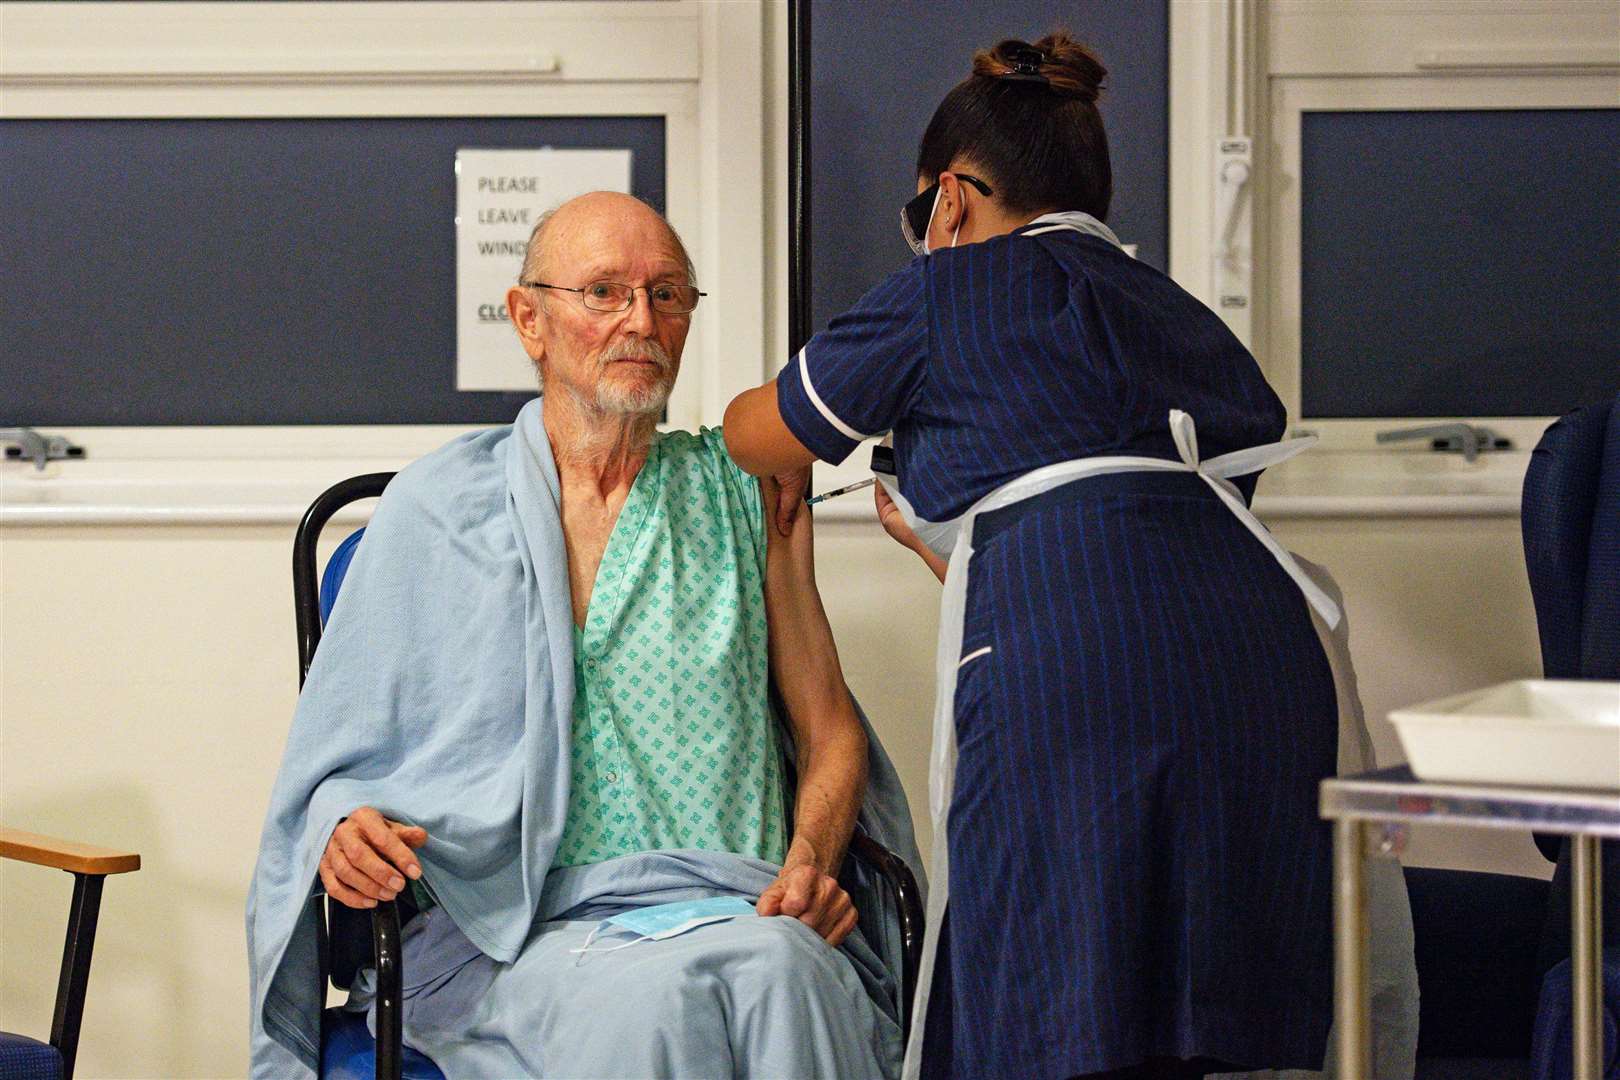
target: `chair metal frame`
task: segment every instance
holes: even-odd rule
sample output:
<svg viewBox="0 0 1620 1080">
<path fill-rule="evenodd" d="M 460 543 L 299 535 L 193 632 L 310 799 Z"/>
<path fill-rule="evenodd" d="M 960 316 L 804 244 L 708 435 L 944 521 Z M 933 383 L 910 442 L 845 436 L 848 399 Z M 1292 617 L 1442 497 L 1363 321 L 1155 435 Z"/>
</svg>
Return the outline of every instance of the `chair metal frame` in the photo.
<svg viewBox="0 0 1620 1080">
<path fill-rule="evenodd" d="M 381 472 L 356 476 L 333 485 L 313 500 L 298 526 L 293 545 L 293 577 L 301 688 L 306 680 L 323 632 L 320 609 L 318 545 L 323 529 L 336 513 L 353 502 L 379 497 L 395 473 Z M 848 856 L 870 868 L 893 894 L 898 918 L 902 957 L 900 998 L 902 1038 L 909 1038 L 911 1005 L 920 961 L 925 918 L 919 888 L 912 870 L 898 857 L 857 827 L 849 842 Z M 371 908 L 371 936 L 378 983 L 376 1005 L 376 1075 L 379 1080 L 399 1080 L 403 1066 L 401 918 L 397 900 Z M 322 906 L 319 894 L 311 898 L 316 910 L 321 997 L 332 972 L 333 931 L 345 920 L 337 901 L 330 899 Z M 324 1050 L 326 1039 L 325 1011 L 321 1023 L 321 1043 Z"/>
</svg>

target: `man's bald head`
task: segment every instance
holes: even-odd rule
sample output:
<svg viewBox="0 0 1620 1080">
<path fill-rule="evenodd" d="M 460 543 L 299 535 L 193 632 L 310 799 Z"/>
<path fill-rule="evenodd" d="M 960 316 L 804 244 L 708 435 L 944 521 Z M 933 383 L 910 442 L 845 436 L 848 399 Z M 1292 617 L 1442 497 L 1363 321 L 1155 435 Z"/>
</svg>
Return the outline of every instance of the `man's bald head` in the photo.
<svg viewBox="0 0 1620 1080">
<path fill-rule="evenodd" d="M 626 416 L 655 417 L 662 410 L 677 374 L 691 320 L 691 309 L 675 312 L 654 307 L 656 290 L 663 308 L 671 307 L 661 286 L 692 286 L 690 261 L 679 238 L 665 220 L 648 205 L 623 193 L 596 192 L 568 201 L 536 222 L 519 283 L 506 294 L 509 318 L 548 391 L 559 390 L 586 415 L 611 426 Z M 611 283 L 632 289 L 626 307 L 602 309 L 599 297 L 583 295 L 593 283 Z"/>
<path fill-rule="evenodd" d="M 662 233 L 685 266 L 689 284 L 696 284 L 695 268 L 678 234 L 658 212 L 641 199 L 620 192 L 598 191 L 576 197 L 542 214 L 531 232 L 518 281 L 547 281 L 560 270 L 556 256 L 560 250 L 586 248 L 602 230 L 627 228 L 646 234 Z"/>
</svg>

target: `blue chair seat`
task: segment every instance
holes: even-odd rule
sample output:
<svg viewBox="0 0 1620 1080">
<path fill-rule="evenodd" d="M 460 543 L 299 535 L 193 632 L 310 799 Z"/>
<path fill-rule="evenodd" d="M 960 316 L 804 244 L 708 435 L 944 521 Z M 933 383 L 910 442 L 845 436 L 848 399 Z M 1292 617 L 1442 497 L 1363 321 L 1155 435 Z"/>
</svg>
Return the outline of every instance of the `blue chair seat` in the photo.
<svg viewBox="0 0 1620 1080">
<path fill-rule="evenodd" d="M 375 1043 L 366 1023 L 365 1015 L 333 1008 L 326 1010 L 327 1029 L 323 1048 L 321 1076 L 325 1080 L 374 1080 L 376 1073 Z M 402 1053 L 402 1080 L 445 1080 L 444 1073 L 427 1057 L 407 1046 Z"/>
<path fill-rule="evenodd" d="M 0 1080 L 61 1080 L 63 1073 L 63 1062 L 60 1052 L 52 1045 L 18 1034 L 0 1032 Z"/>
</svg>

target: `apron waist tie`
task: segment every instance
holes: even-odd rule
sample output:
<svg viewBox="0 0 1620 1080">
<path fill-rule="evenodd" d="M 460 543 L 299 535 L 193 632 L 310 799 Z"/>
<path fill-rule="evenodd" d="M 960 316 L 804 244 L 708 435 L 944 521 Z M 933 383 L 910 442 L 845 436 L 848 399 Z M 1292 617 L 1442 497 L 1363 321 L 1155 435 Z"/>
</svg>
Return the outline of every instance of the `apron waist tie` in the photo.
<svg viewBox="0 0 1620 1080">
<path fill-rule="evenodd" d="M 1187 413 L 1173 408 L 1170 412 L 1171 433 L 1183 463 L 1210 486 L 1234 514 L 1273 556 L 1293 580 L 1330 630 L 1336 628 L 1342 616 L 1338 606 L 1300 567 L 1292 555 L 1280 545 L 1247 505 L 1229 478 L 1251 474 L 1291 457 L 1316 443 L 1316 436 L 1306 436 L 1236 451 L 1200 463 L 1194 420 Z"/>
</svg>

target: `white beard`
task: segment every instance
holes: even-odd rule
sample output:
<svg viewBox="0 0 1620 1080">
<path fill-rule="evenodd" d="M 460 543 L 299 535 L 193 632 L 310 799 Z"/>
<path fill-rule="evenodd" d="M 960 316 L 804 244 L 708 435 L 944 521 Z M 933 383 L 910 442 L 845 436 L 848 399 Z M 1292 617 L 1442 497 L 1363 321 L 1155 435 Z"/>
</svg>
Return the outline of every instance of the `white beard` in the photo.
<svg viewBox="0 0 1620 1080">
<path fill-rule="evenodd" d="M 673 379 L 661 376 L 656 382 L 650 385 L 630 386 L 604 380 L 598 382 L 594 398 L 594 407 L 601 413 L 623 416 L 636 416 L 662 413 L 672 390 Z"/>
<path fill-rule="evenodd" d="M 542 388 L 549 382 L 552 392 L 564 391 L 578 422 L 570 426 L 566 446 L 555 447 L 560 455 L 576 462 L 589 462 L 625 449 L 637 452 L 647 449 L 667 402 L 679 367 L 656 342 L 644 342 L 639 346 L 618 345 L 599 358 L 596 381 L 586 387 L 556 376 L 548 380 L 540 364 Z M 643 376 L 624 380 L 606 375 L 614 361 L 631 357 L 651 357 L 660 366 L 656 372 L 643 372 Z"/>
<path fill-rule="evenodd" d="M 599 359 L 598 378 L 595 385 L 592 404 L 598 413 L 622 417 L 634 417 L 662 413 L 671 392 L 677 368 L 675 362 L 657 341 L 646 340 L 636 344 L 626 342 L 608 349 Z M 650 384 L 642 382 L 630 385 L 608 378 L 607 373 L 614 361 L 650 355 L 659 365 L 656 379 Z"/>
</svg>

